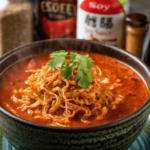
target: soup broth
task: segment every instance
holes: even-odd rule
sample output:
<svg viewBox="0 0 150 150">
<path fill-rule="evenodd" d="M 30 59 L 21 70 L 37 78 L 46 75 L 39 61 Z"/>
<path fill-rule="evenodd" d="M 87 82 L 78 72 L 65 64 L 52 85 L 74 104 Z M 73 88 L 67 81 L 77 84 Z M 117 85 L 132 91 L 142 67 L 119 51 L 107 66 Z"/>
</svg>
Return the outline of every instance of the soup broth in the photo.
<svg viewBox="0 0 150 150">
<path fill-rule="evenodd" d="M 122 118 L 132 113 L 137 110 L 141 106 L 142 106 L 147 99 L 149 94 L 148 90 L 146 85 L 140 76 L 132 69 L 126 65 L 116 60 L 109 57 L 93 53 L 87 54 L 95 61 L 94 66 L 98 66 L 101 70 L 102 73 L 100 77 L 102 84 L 114 94 L 117 94 L 124 98 L 123 100 L 113 107 L 107 107 L 107 113 L 101 119 L 97 120 L 92 116 L 87 119 L 88 121 L 81 120 L 79 116 L 83 114 L 83 112 L 78 113 L 69 123 L 64 124 L 64 126 L 74 127 L 78 127 L 98 125 L 108 123 Z M 10 67 L 4 71 L 0 77 L 0 92 L 1 90 L 0 99 L 0 105 L 12 113 L 24 119 L 37 123 L 47 125 L 53 125 L 54 122 L 56 126 L 60 126 L 58 122 L 58 124 L 54 121 L 50 119 L 47 119 L 35 117 L 35 112 L 33 108 L 33 113 L 29 113 L 29 110 L 21 111 L 23 110 L 18 108 L 23 105 L 20 103 L 16 103 L 12 98 L 13 94 L 18 92 L 20 88 L 24 89 L 30 86 L 26 84 L 27 78 L 33 73 L 25 71 L 29 70 L 34 69 L 40 69 L 45 66 L 49 59 L 49 54 L 41 54 L 39 55 L 34 55 L 30 57 L 24 59 L 14 64 Z M 39 110 L 43 107 L 38 107 L 39 115 L 42 115 L 42 112 Z M 56 113 L 62 113 L 59 109 Z M 86 54 L 88 53 L 79 52 L 82 54 Z M 19 100 L 19 94 L 18 97 Z"/>
</svg>

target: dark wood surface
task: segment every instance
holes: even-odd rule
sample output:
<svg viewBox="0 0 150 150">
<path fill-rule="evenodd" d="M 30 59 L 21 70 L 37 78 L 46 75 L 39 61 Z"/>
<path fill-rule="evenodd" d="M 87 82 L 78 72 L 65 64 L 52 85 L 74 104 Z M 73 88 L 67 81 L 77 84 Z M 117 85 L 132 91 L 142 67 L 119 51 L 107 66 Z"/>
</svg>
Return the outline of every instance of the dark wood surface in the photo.
<svg viewBox="0 0 150 150">
<path fill-rule="evenodd" d="M 149 21 L 150 21 L 150 0 L 130 0 L 130 11 L 133 12 L 139 12 L 145 14 L 147 16 Z"/>
</svg>

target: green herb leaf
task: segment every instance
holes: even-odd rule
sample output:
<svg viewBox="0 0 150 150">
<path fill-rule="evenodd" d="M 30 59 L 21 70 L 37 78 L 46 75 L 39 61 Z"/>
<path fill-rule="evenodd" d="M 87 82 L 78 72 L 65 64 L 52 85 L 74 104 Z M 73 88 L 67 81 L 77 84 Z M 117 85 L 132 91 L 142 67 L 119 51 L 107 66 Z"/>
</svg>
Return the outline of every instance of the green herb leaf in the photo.
<svg viewBox="0 0 150 150">
<path fill-rule="evenodd" d="M 77 54 L 76 57 L 75 61 L 77 62 L 77 67 L 81 68 L 83 71 L 83 72 L 88 73 L 90 68 L 91 69 L 92 69 L 94 61 L 86 55 Z"/>
<path fill-rule="evenodd" d="M 84 88 L 89 88 L 90 84 L 91 81 L 92 83 L 92 76 L 90 71 L 87 73 L 86 73 L 82 70 L 78 70 L 78 72 L 75 76 L 75 80 L 79 80 L 78 83 L 78 85 Z"/>
<path fill-rule="evenodd" d="M 65 50 L 59 50 L 61 51 L 52 52 L 54 53 L 50 54 L 50 57 L 54 59 L 49 61 L 48 60 L 47 66 L 48 64 L 49 68 L 56 68 L 60 67 L 61 69 L 62 65 L 67 65 L 66 57 L 67 57 L 68 52 L 63 51 Z"/>
<path fill-rule="evenodd" d="M 65 50 L 59 50 L 61 51 L 54 52 L 49 56 L 54 59 L 52 60 L 51 60 L 47 63 L 50 68 L 56 68 L 60 67 L 60 70 L 62 74 L 63 72 L 62 78 L 67 79 L 69 79 L 72 74 L 74 68 L 78 68 L 78 71 L 75 76 L 75 80 L 79 81 L 78 82 L 78 85 L 84 88 L 88 88 L 90 86 L 90 82 L 92 82 L 92 79 L 91 70 L 94 64 L 94 61 L 86 55 L 82 55 L 77 53 L 71 52 L 70 55 L 70 64 L 68 67 L 67 64 L 66 57 L 68 57 L 68 52 L 63 51 Z"/>
<path fill-rule="evenodd" d="M 75 63 L 77 55 L 77 53 L 71 52 L 70 54 L 71 60 L 70 58 L 71 63 Z"/>
<path fill-rule="evenodd" d="M 74 67 L 72 66 L 62 66 L 61 71 L 62 74 L 63 72 L 62 78 L 65 79 L 69 79 L 71 77 Z"/>
</svg>

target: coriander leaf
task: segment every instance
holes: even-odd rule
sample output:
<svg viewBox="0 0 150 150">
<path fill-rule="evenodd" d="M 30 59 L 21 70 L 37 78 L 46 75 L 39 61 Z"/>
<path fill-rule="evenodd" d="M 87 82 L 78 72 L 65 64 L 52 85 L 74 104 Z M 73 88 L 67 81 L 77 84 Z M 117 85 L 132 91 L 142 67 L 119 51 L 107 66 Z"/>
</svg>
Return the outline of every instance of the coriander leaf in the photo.
<svg viewBox="0 0 150 150">
<path fill-rule="evenodd" d="M 86 73 L 88 73 L 89 69 L 92 69 L 94 61 L 86 55 L 82 55 L 78 54 L 76 57 L 77 65 L 79 68 L 84 69 L 82 70 Z"/>
<path fill-rule="evenodd" d="M 50 57 L 53 58 L 60 56 L 62 57 L 66 57 L 68 53 L 69 52 L 67 52 L 64 50 L 61 50 L 54 52 L 50 54 Z"/>
<path fill-rule="evenodd" d="M 79 68 L 78 72 L 75 77 L 75 80 L 79 80 L 78 83 L 78 85 L 82 87 L 87 88 L 90 86 L 90 82 L 92 82 L 92 79 L 91 70 L 94 64 L 93 65 L 94 61 L 86 55 L 77 54 L 76 52 L 76 54 L 72 54 L 72 57 L 71 57 L 74 62 L 75 62 L 75 66 Z"/>
<path fill-rule="evenodd" d="M 69 79 L 72 74 L 74 67 L 75 66 L 62 66 L 61 69 L 61 73 L 64 73 L 62 76 L 63 79 Z"/>
<path fill-rule="evenodd" d="M 83 72 L 85 71 L 81 70 L 78 70 L 78 72 L 75 76 L 75 80 L 79 80 L 78 83 L 78 85 L 84 88 L 89 88 L 90 84 L 89 82 L 92 82 L 92 74 L 91 76 L 90 72 L 87 74 Z"/>
<path fill-rule="evenodd" d="M 69 67 L 66 60 L 66 59 L 68 52 L 63 51 L 65 50 L 62 50 L 54 52 L 49 56 L 53 59 L 48 62 L 47 65 L 51 68 L 56 68 L 60 67 L 60 72 L 63 73 L 62 78 L 67 79 L 69 79 L 71 77 L 72 73 L 75 68 L 78 68 L 78 72 L 75 75 L 75 80 L 78 80 L 78 85 L 82 87 L 87 88 L 90 86 L 90 82 L 92 82 L 92 79 L 91 70 L 93 66 L 94 61 L 86 55 L 82 55 L 77 53 L 71 52 L 70 53 L 70 62 Z"/>
<path fill-rule="evenodd" d="M 66 57 L 69 56 L 67 54 L 69 53 L 64 51 L 65 50 L 59 50 L 61 51 L 52 52 L 54 53 L 50 54 L 50 57 L 53 58 L 52 60 L 48 61 L 47 65 L 48 65 L 49 68 L 56 68 L 60 67 L 60 69 L 62 65 L 67 65 Z"/>
<path fill-rule="evenodd" d="M 75 62 L 76 58 L 76 56 L 79 54 L 72 52 L 70 54 L 71 59 L 69 60 L 72 62 L 70 63 Z"/>
</svg>

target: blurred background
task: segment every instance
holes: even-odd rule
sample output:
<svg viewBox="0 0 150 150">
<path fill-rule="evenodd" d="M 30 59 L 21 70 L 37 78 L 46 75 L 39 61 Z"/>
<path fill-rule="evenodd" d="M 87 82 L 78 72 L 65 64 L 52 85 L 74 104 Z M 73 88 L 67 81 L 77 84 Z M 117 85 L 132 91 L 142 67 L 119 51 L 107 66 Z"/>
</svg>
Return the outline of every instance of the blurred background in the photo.
<svg viewBox="0 0 150 150">
<path fill-rule="evenodd" d="M 150 8 L 149 10 L 150 6 L 150 1 L 148 0 L 130 0 L 130 11 L 133 12 L 139 12 L 145 14 L 148 18 L 150 21 Z"/>
<path fill-rule="evenodd" d="M 93 40 L 117 46 L 132 53 L 144 61 L 149 64 L 149 40 L 150 34 L 149 30 L 150 12 L 150 0 L 107 0 L 108 2 L 113 1 L 114 5 L 115 3 L 119 3 L 116 8 L 111 8 L 113 13 L 114 9 L 118 9 L 118 13 L 121 9 L 120 4 L 124 9 L 126 14 L 119 18 L 116 14 L 112 17 L 104 18 L 104 14 L 101 12 L 98 14 L 102 20 L 101 25 L 105 25 L 104 26 L 94 31 L 94 28 L 88 26 L 93 22 L 88 18 L 91 22 L 85 22 L 89 25 L 85 27 L 85 23 L 81 23 L 80 16 L 81 12 L 80 7 L 84 0 L 62 0 L 58 1 L 54 0 L 0 0 L 0 56 L 1 56 L 15 48 L 35 41 L 47 39 L 62 38 L 75 38 Z M 86 28 L 87 31 L 92 30 L 92 33 L 88 34 L 83 32 L 83 33 L 80 32 L 80 28 L 82 29 Z M 111 33 L 109 32 L 116 33 L 116 35 L 110 35 L 111 39 L 107 36 L 102 34 Z M 93 33 L 93 32 L 100 31 L 98 36 Z M 90 15 L 91 12 L 86 12 Z M 115 19 L 114 23 L 112 19 Z M 116 31 L 115 26 L 118 31 Z M 108 14 L 111 16 L 112 14 Z"/>
</svg>

